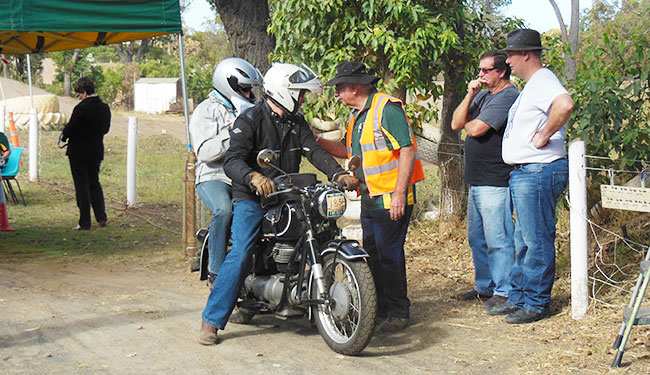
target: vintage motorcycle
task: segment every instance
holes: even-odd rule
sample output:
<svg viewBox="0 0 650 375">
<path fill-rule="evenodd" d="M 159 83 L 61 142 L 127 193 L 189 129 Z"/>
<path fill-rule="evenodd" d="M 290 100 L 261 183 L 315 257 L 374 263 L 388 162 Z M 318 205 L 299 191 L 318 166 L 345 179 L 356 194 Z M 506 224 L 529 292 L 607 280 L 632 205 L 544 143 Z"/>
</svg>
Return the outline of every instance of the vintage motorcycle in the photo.
<svg viewBox="0 0 650 375">
<path fill-rule="evenodd" d="M 369 344 L 375 327 L 376 305 L 376 292 L 374 282 L 366 260 L 368 255 L 358 242 L 344 238 L 335 220 L 342 216 L 347 206 L 343 185 L 335 183 L 325 184 L 318 181 L 315 174 L 307 173 L 288 174 L 271 163 L 278 158 L 274 151 L 266 149 L 259 152 L 256 162 L 263 168 L 271 167 L 281 172 L 281 176 L 274 179 L 276 191 L 267 198 L 262 198 L 262 205 L 267 211 L 263 220 L 261 235 L 254 249 L 252 266 L 242 288 L 237 304 L 240 323 L 248 323 L 255 314 L 273 314 L 282 319 L 308 317 L 317 327 L 320 334 L 333 351 L 346 355 L 357 355 Z M 200 259 L 200 280 L 207 280 L 208 249 L 208 231 L 206 227 L 197 232 L 197 239 L 202 243 Z M 349 161 L 346 173 L 350 173 L 359 168 L 361 159 L 354 157 Z"/>
</svg>

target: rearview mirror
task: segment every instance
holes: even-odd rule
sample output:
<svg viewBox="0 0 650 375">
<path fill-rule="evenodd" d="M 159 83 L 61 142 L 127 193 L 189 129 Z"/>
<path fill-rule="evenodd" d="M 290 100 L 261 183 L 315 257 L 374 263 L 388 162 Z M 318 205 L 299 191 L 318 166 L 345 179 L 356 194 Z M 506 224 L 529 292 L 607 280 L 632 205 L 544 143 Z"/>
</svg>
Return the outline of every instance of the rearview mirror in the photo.
<svg viewBox="0 0 650 375">
<path fill-rule="evenodd" d="M 269 167 L 270 166 L 272 161 L 277 160 L 277 153 L 270 149 L 262 149 L 258 154 L 256 159 L 259 166 L 264 169 Z"/>
</svg>

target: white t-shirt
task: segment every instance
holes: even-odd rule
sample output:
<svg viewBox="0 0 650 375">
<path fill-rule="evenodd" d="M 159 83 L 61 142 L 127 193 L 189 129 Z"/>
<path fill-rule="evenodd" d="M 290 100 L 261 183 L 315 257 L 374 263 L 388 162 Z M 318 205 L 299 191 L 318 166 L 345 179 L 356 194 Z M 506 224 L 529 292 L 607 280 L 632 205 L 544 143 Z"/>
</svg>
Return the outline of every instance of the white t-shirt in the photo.
<svg viewBox="0 0 650 375">
<path fill-rule="evenodd" d="M 542 131 L 546 125 L 552 102 L 557 96 L 568 93 L 553 72 L 546 68 L 542 68 L 533 74 L 510 109 L 506 129 L 504 133 L 502 145 L 502 156 L 505 163 L 510 164 L 541 163 L 549 163 L 558 159 L 565 157 L 566 153 L 564 138 L 565 126 L 551 136 L 548 145 L 538 150 L 531 142 L 535 134 Z"/>
</svg>

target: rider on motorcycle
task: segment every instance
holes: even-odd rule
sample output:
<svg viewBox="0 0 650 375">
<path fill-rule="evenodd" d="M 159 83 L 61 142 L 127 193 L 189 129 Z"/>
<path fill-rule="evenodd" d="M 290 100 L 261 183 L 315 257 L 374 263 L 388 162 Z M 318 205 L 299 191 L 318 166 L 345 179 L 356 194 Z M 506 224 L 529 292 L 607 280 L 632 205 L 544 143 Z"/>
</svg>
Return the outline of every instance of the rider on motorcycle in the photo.
<svg viewBox="0 0 650 375">
<path fill-rule="evenodd" d="M 217 329 L 223 329 L 234 307 L 243 282 L 250 267 L 252 248 L 259 233 L 264 211 L 260 204 L 260 196 L 266 197 L 276 189 L 272 179 L 281 173 L 271 168 L 263 169 L 257 165 L 256 158 L 258 152 L 263 149 L 274 149 L 279 155 L 276 165 L 288 173 L 298 173 L 302 155 L 306 156 L 312 164 L 332 179 L 335 174 L 343 171 L 339 164 L 316 141 L 304 117 L 298 112 L 307 91 L 317 93 L 322 92 L 322 82 L 308 67 L 302 68 L 292 64 L 274 64 L 264 76 L 264 100 L 242 114 L 235 122 L 231 132 L 230 147 L 226 153 L 224 166 L 227 176 L 232 179 L 234 210 L 232 229 L 232 250 L 228 254 L 217 277 L 203 313 L 199 343 L 205 345 L 217 344 Z M 341 172 L 336 181 L 345 183 L 349 190 L 354 190 L 358 185 L 357 178 Z"/>
<path fill-rule="evenodd" d="M 251 87 L 261 85 L 262 77 L 258 70 L 248 62 L 239 58 L 227 58 L 220 62 L 214 70 L 212 84 L 214 89 L 203 102 L 198 105 L 191 116 L 190 131 L 193 147 L 197 157 L 196 174 L 196 188 L 202 200 L 208 207 L 212 213 L 209 229 L 208 254 L 209 254 L 208 275 L 209 283 L 213 283 L 225 257 L 232 212 L 231 193 L 231 182 L 223 170 L 223 158 L 229 146 L 229 130 L 238 115 L 253 105 L 255 98 Z"/>
</svg>

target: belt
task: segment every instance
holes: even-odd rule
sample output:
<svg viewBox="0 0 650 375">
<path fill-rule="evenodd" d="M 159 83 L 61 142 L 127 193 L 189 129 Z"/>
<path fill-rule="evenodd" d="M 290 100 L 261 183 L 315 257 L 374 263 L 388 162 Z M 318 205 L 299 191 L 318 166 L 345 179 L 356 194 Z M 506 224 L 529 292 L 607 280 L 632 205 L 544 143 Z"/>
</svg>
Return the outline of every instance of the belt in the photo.
<svg viewBox="0 0 650 375">
<path fill-rule="evenodd" d="M 531 163 L 524 163 L 522 164 L 514 164 L 513 167 L 514 169 L 518 169 L 523 167 Z"/>
</svg>

